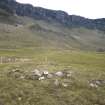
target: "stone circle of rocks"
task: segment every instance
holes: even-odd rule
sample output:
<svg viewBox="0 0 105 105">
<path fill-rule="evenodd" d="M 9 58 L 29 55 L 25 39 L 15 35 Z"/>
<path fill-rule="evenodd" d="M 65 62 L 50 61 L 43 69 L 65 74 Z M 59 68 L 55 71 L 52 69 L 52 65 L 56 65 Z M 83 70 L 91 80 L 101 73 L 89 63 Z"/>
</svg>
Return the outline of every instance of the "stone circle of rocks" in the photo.
<svg viewBox="0 0 105 105">
<path fill-rule="evenodd" d="M 30 80 L 34 80 L 43 81 L 48 79 L 49 81 L 50 79 L 55 81 L 53 83 L 50 81 L 53 85 L 57 87 L 57 86 L 61 86 L 65 88 L 69 86 L 69 83 L 67 82 L 63 82 L 65 81 L 60 80 L 60 78 L 67 79 L 67 78 L 72 76 L 72 71 L 55 71 L 57 72 L 53 71 L 55 72 L 50 72 L 47 70 L 42 70 L 44 69 L 40 70 L 42 69 L 38 70 L 40 69 L 35 69 L 31 71 L 25 71 L 18 68 L 14 69 L 8 72 L 8 74 L 9 76 L 23 80 L 25 79 Z"/>
<path fill-rule="evenodd" d="M 46 70 L 43 70 L 35 69 L 31 71 L 23 71 L 17 68 L 15 69 L 14 69 L 8 72 L 10 73 L 7 73 L 11 76 L 12 75 L 16 76 L 14 75 L 18 74 L 18 78 L 23 79 L 28 78 L 26 79 L 38 80 L 42 80 L 56 78 L 67 77 L 65 78 L 70 77 L 72 76 L 72 72 L 70 71 L 64 71 L 50 72 Z"/>
<path fill-rule="evenodd" d="M 56 86 L 61 86 L 66 88 L 67 87 L 71 85 L 73 83 L 71 82 L 70 83 L 70 79 L 67 78 L 71 78 L 71 80 L 72 81 L 73 72 L 69 70 L 65 70 L 53 72 L 49 72 L 48 70 L 43 70 L 35 69 L 31 71 L 27 71 L 21 70 L 21 69 L 17 67 L 17 68 L 14 69 L 9 71 L 7 76 L 14 77 L 12 78 L 24 79 L 33 80 L 37 80 L 41 81 L 49 79 L 54 80 L 53 84 Z M 91 88 L 97 88 L 101 86 L 105 86 L 105 80 L 101 79 L 103 80 L 99 79 L 95 79 L 97 80 L 89 80 L 88 83 Z M 64 78 L 62 79 L 60 81 L 60 78 Z"/>
</svg>

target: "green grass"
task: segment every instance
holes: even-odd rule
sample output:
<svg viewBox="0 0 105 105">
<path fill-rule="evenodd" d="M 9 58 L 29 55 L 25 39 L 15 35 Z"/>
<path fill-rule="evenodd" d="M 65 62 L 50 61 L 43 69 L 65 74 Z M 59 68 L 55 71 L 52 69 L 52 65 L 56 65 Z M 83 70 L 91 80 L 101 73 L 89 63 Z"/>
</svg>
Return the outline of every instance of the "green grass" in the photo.
<svg viewBox="0 0 105 105">
<path fill-rule="evenodd" d="M 0 51 L 0 56 L 12 56 L 24 58 L 29 58 L 32 60 L 29 62 L 25 63 L 9 63 L 5 64 L 5 63 L 0 65 L 0 104 L 11 105 L 60 105 L 104 105 L 105 103 L 105 93 L 104 95 L 105 90 L 105 86 L 100 87 L 96 88 L 90 88 L 88 82 L 87 83 L 88 80 L 99 79 L 105 79 L 105 54 L 103 53 L 90 52 L 78 51 L 54 50 L 30 49 L 19 49 L 11 51 L 6 51 L 4 50 Z M 53 84 L 53 80 L 45 80 L 41 82 L 42 81 L 32 80 L 23 80 L 14 78 L 7 75 L 9 71 L 13 69 L 18 67 L 18 65 L 21 70 L 26 71 L 31 71 L 35 69 L 36 68 L 46 69 L 50 71 L 57 71 L 61 70 L 68 69 L 74 72 L 73 74 L 72 81 L 73 81 L 72 85 L 66 88 L 60 87 L 55 87 Z"/>
</svg>

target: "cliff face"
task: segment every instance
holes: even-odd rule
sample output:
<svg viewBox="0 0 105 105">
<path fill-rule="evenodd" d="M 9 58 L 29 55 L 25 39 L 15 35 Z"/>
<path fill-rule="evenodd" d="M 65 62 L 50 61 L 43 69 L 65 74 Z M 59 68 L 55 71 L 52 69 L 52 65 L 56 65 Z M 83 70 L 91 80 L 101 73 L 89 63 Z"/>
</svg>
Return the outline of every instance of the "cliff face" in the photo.
<svg viewBox="0 0 105 105">
<path fill-rule="evenodd" d="M 92 29 L 96 29 L 103 30 L 105 31 L 105 21 L 104 17 L 103 19 L 93 19 L 95 20 L 85 18 L 83 17 L 72 15 L 70 15 L 63 11 L 57 11 L 46 9 L 39 7 L 33 7 L 32 5 L 28 4 L 22 4 L 18 3 L 14 0 L 0 0 L 0 7 L 7 10 L 8 11 L 14 14 L 16 14 L 20 16 L 26 16 L 31 17 L 35 19 L 41 19 L 49 21 L 55 20 L 53 21 L 59 22 L 64 25 L 71 27 L 84 27 Z"/>
</svg>

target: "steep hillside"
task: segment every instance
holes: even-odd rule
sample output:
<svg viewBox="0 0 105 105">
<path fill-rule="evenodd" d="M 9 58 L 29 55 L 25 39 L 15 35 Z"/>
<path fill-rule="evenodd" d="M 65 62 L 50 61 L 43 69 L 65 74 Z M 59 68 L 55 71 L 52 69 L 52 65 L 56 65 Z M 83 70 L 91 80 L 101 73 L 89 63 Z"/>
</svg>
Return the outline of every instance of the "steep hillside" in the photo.
<svg viewBox="0 0 105 105">
<path fill-rule="evenodd" d="M 96 50 L 100 48 L 104 48 L 105 44 L 105 35 L 103 31 L 88 29 L 80 27 L 81 28 L 72 28 L 66 27 L 59 23 L 53 22 L 49 22 L 42 20 L 36 20 L 31 18 L 25 17 L 14 16 L 7 14 L 6 14 L 3 10 L 0 17 L 0 48 L 17 48 L 30 47 L 34 47 L 34 48 L 38 47 L 42 48 L 65 49 L 72 49 L 91 50 Z"/>
<path fill-rule="evenodd" d="M 14 0 L 1 0 L 0 3 L 0 8 L 4 9 L 12 14 L 20 16 L 25 16 L 30 17 L 34 19 L 50 21 L 51 23 L 51 21 L 55 21 L 61 23 L 63 25 L 70 27 L 83 27 L 91 29 L 97 29 L 105 31 L 105 20 L 104 18 L 100 19 L 94 19 L 96 20 L 89 19 L 79 16 L 74 15 L 70 15 L 67 13 L 63 11 L 58 10 L 60 11 L 51 10 L 39 7 L 33 7 L 32 5 L 28 4 L 21 4 L 17 2 Z"/>
</svg>

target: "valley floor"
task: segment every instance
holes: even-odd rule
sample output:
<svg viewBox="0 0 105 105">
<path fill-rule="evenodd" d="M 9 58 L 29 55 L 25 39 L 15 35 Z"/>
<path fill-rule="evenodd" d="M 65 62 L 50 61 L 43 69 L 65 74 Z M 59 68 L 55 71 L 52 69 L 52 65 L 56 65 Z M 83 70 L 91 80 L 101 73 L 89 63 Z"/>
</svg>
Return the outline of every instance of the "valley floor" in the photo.
<svg viewBox="0 0 105 105">
<path fill-rule="evenodd" d="M 38 49 L 31 48 L 29 49 L 24 49 L 4 50 L 6 49 L 0 50 L 0 101 L 0 105 L 105 105 L 105 57 L 105 53 L 90 52 L 80 51 L 57 50 L 50 49 L 42 49 L 38 48 Z M 44 78 L 43 80 L 39 80 L 31 78 L 26 78 L 26 76 L 29 76 L 32 71 L 36 69 L 39 70 L 45 70 L 51 73 L 62 72 L 65 70 L 68 71 L 72 72 L 72 73 L 69 78 L 60 76 L 61 77 Z M 24 76 L 22 79 L 22 75 Z M 12 71 L 12 76 L 11 74 Z"/>
</svg>

